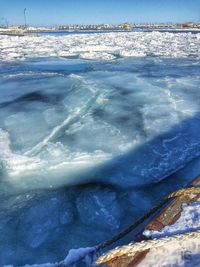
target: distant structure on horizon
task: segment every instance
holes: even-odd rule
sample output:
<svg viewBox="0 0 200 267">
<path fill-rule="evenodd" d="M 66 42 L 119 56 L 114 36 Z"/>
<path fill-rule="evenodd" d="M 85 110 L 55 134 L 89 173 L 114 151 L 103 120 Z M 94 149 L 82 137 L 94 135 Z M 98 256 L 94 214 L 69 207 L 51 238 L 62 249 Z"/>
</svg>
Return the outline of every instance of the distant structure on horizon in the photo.
<svg viewBox="0 0 200 267">
<path fill-rule="evenodd" d="M 80 24 L 72 25 L 65 25 L 59 26 L 58 30 L 129 30 L 133 27 L 127 22 L 123 23 L 125 24 L 114 25 L 110 24 L 101 24 L 95 25 L 96 24 L 85 25 L 78 25 Z"/>
<path fill-rule="evenodd" d="M 28 26 L 27 23 L 26 16 L 25 17 L 24 25 L 9 25 L 5 18 L 0 18 L 0 34 L 26 34 L 44 32 L 63 32 L 70 31 L 68 32 L 91 31 L 124 31 L 139 30 L 150 31 L 154 30 L 157 31 L 188 31 L 200 32 L 200 23 L 184 22 L 186 23 L 132 23 L 126 22 L 118 25 L 114 24 L 97 24 L 99 25 L 92 24 L 88 25 L 72 24 L 64 25 L 56 27 L 40 27 Z M 26 10 L 24 8 L 24 16 L 26 14 Z"/>
<path fill-rule="evenodd" d="M 126 21 L 123 25 L 123 29 L 126 30 L 131 30 L 131 24 L 130 24 L 127 22 Z"/>
</svg>

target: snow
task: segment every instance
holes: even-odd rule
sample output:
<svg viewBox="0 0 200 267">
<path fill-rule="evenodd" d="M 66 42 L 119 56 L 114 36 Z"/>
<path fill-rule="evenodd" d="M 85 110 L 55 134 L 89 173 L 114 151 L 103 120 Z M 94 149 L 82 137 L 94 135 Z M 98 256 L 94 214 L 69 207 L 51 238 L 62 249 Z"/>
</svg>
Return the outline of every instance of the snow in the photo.
<svg viewBox="0 0 200 267">
<path fill-rule="evenodd" d="M 107 60 L 112 60 L 118 57 L 144 57 L 149 55 L 154 56 L 175 57 L 179 58 L 192 57 L 200 58 L 200 49 L 199 51 L 200 41 L 199 34 L 183 33 L 159 32 L 125 32 L 89 34 L 84 34 L 80 36 L 75 34 L 64 36 L 24 36 L 20 37 L 16 36 L 8 36 L 0 35 L 0 60 L 6 61 L 19 60 L 23 60 L 27 58 L 46 57 L 66 57 L 75 56 L 86 59 Z"/>
<path fill-rule="evenodd" d="M 140 267 L 147 266 L 161 266 L 165 265 L 182 266 L 200 266 L 200 240 L 196 239 L 194 240 L 188 240 L 180 242 L 178 241 L 173 242 L 173 245 L 166 245 L 161 248 L 152 248 L 143 261 L 141 262 Z M 165 226 L 161 231 L 146 230 L 142 233 L 147 237 L 156 238 L 164 237 L 196 230 L 200 228 L 200 200 L 188 205 L 184 204 L 182 207 L 182 212 L 180 217 L 173 225 Z M 165 258 L 167 254 L 167 260 Z"/>
<path fill-rule="evenodd" d="M 189 231 L 200 229 L 200 200 L 189 205 L 185 204 L 182 207 L 182 211 L 181 216 L 174 224 L 169 226 L 165 226 L 162 230 L 158 231 L 145 230 L 143 234 L 149 237 L 155 238 L 163 236 L 169 236 L 175 234 L 183 233 Z"/>
<path fill-rule="evenodd" d="M 177 240 L 164 246 L 153 248 L 150 251 L 139 265 L 139 267 L 149 267 L 153 266 L 157 267 L 166 266 L 177 266 L 181 267 L 185 266 L 190 267 L 194 267 L 200 266 L 200 241 L 197 237 L 196 239 L 187 240 L 183 241 L 183 239 L 181 242 Z"/>
<path fill-rule="evenodd" d="M 35 264 L 31 265 L 27 264 L 22 267 L 55 267 L 59 265 L 60 266 L 70 267 L 71 266 L 77 266 L 81 261 L 85 263 L 87 265 L 85 266 L 90 266 L 92 262 L 92 258 L 91 256 L 94 252 L 96 248 L 97 247 L 89 247 L 85 248 L 71 249 L 68 254 L 64 260 L 58 263 L 53 263 Z M 12 265 L 5 265 L 2 267 L 15 267 Z"/>
<path fill-rule="evenodd" d="M 71 249 L 68 254 L 66 258 L 65 258 L 63 262 L 66 266 L 70 266 L 74 264 L 75 262 L 75 264 L 81 260 L 79 259 L 85 258 L 86 260 L 88 256 L 89 258 L 89 255 L 95 251 L 95 247 L 90 247 L 86 248 L 72 249 Z"/>
</svg>

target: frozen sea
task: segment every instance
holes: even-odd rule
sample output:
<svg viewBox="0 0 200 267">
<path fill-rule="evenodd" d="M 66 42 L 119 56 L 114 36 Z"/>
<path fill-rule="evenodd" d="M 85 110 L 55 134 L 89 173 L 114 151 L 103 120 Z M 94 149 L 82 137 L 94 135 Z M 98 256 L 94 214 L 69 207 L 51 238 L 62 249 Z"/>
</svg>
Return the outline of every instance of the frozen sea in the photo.
<svg viewBox="0 0 200 267">
<path fill-rule="evenodd" d="M 200 91 L 199 35 L 163 33 L 120 33 L 104 34 L 88 35 L 28 37 L 0 37 L 0 167 L 0 265 L 12 264 L 18 266 L 37 263 L 54 262 L 64 259 L 71 248 L 91 247 L 110 238 L 129 225 L 168 193 L 188 184 L 200 171 Z"/>
</svg>

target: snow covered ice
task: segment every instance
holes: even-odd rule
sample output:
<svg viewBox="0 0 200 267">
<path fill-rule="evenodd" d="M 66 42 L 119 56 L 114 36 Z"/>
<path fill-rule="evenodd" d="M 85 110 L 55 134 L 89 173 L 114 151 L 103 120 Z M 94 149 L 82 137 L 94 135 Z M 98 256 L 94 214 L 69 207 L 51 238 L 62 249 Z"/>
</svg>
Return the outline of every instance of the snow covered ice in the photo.
<svg viewBox="0 0 200 267">
<path fill-rule="evenodd" d="M 64 36 L 26 36 L 22 37 L 4 36 L 0 36 L 0 60 L 6 61 L 19 60 L 42 57 L 79 57 L 85 59 L 108 60 L 112 60 L 119 57 L 135 57 L 156 56 L 160 56 L 180 58 L 185 58 L 189 57 L 198 58 L 200 57 L 200 34 L 183 33 L 157 32 L 119 32 L 117 33 L 106 33 L 82 34 L 80 39 L 80 35 L 76 34 Z"/>
<path fill-rule="evenodd" d="M 0 181 L 1 185 L 0 200 L 0 265 L 11 264 L 15 265 L 36 264 L 48 262 L 57 262 L 65 258 L 71 249 L 92 247 L 114 235 L 131 223 L 168 193 L 184 186 L 199 174 L 200 138 L 200 94 L 199 90 L 200 78 L 199 54 L 200 40 L 199 34 L 181 33 L 123 33 L 119 32 L 77 35 L 59 36 L 28 36 L 22 37 L 0 36 Z"/>
</svg>

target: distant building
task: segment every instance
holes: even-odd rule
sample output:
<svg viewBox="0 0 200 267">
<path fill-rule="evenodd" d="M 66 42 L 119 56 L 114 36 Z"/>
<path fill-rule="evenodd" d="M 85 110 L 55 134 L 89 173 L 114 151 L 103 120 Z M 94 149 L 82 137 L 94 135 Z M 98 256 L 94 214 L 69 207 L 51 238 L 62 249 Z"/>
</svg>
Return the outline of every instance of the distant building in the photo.
<svg viewBox="0 0 200 267">
<path fill-rule="evenodd" d="M 123 25 L 123 29 L 128 30 L 132 29 L 131 28 L 131 25 L 127 22 L 126 21 Z"/>
<path fill-rule="evenodd" d="M 184 28 L 188 28 L 191 27 L 190 24 L 185 23 L 185 24 L 180 25 Z"/>
</svg>

